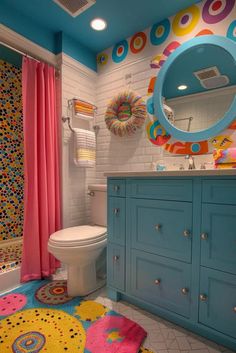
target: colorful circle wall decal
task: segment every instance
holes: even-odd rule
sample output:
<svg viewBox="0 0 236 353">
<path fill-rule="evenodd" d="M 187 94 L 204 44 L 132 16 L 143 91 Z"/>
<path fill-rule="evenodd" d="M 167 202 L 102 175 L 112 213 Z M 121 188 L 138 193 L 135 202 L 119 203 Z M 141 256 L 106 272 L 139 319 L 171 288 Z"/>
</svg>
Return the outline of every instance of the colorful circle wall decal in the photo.
<svg viewBox="0 0 236 353">
<path fill-rule="evenodd" d="M 100 53 L 99 55 L 98 53 L 97 59 L 97 63 L 101 65 L 106 65 L 108 60 L 108 55 L 105 53 Z"/>
<path fill-rule="evenodd" d="M 197 33 L 196 37 L 199 36 L 206 35 L 210 35 L 214 34 L 212 30 L 208 29 L 205 29 L 201 30 L 201 31 Z"/>
<path fill-rule="evenodd" d="M 67 352 L 80 353 L 84 353 L 86 334 L 82 324 L 78 319 L 61 310 L 57 310 L 45 308 L 37 308 L 33 309 L 29 309 L 19 312 L 1 320 L 1 341 L 0 339 L 1 352 L 8 353 L 27 353 L 50 352 L 63 353 Z"/>
<path fill-rule="evenodd" d="M 128 44 L 126 40 L 120 41 L 122 42 L 117 43 L 113 49 L 112 54 L 112 58 L 115 63 L 119 63 L 123 61 L 126 57 L 128 53 Z"/>
<path fill-rule="evenodd" d="M 35 294 L 35 298 L 40 302 L 45 304 L 54 305 L 62 304 L 67 303 L 67 302 L 72 300 L 73 298 L 68 296 L 67 294 L 67 290 L 66 281 L 54 281 L 42 286 L 37 290 Z"/>
<path fill-rule="evenodd" d="M 207 0 L 203 8 L 202 13 L 202 17 L 205 22 L 210 24 L 214 24 L 219 22 L 221 21 L 229 15 L 233 8 L 235 4 L 235 0 Z"/>
<path fill-rule="evenodd" d="M 236 20 L 234 20 L 230 25 L 227 32 L 227 37 L 232 40 L 236 41 Z"/>
<path fill-rule="evenodd" d="M 146 44 L 147 38 L 145 33 L 143 32 L 137 32 L 131 39 L 130 44 L 130 48 L 132 53 L 136 54 L 143 50 Z"/>
<path fill-rule="evenodd" d="M 153 25 L 151 29 L 150 36 L 150 40 L 153 45 L 159 45 L 163 43 L 167 38 L 170 32 L 170 23 L 168 19 L 166 19 L 154 25 Z"/>
<path fill-rule="evenodd" d="M 192 31 L 194 29 L 198 22 L 200 18 L 200 11 L 199 9 L 195 4 L 187 9 L 180 11 L 174 18 L 172 26 L 173 28 L 173 32 L 178 36 L 182 36 L 186 35 Z"/>
</svg>

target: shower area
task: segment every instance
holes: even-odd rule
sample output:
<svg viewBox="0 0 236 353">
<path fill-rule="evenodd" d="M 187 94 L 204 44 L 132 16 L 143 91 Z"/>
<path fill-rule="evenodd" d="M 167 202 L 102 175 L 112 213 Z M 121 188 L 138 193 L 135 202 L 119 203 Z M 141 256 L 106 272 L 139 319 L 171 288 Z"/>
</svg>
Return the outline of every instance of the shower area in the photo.
<svg viewBox="0 0 236 353">
<path fill-rule="evenodd" d="M 0 237 L 0 292 L 18 285 L 20 280 L 20 268 L 22 252 L 23 220 L 24 176 L 23 134 L 22 97 L 22 91 L 21 76 L 22 72 L 21 67 L 22 59 L 21 55 L 0 44 L 0 84 L 1 88 L 0 93 L 0 173 Z"/>
</svg>

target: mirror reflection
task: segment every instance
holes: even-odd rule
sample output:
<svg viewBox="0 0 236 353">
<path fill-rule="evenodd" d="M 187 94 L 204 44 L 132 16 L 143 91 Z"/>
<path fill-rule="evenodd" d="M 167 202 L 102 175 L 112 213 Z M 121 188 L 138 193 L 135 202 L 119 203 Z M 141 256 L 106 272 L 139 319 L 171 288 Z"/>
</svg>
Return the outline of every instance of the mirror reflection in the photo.
<svg viewBox="0 0 236 353">
<path fill-rule="evenodd" d="M 162 93 L 163 97 L 163 106 L 166 116 L 171 124 L 180 130 L 194 132 L 204 130 L 214 125 L 217 121 L 221 120 L 229 109 L 236 94 L 236 63 L 232 56 L 224 49 L 218 46 L 211 44 L 202 44 L 188 49 L 177 58 L 170 67 L 166 75 Z"/>
</svg>

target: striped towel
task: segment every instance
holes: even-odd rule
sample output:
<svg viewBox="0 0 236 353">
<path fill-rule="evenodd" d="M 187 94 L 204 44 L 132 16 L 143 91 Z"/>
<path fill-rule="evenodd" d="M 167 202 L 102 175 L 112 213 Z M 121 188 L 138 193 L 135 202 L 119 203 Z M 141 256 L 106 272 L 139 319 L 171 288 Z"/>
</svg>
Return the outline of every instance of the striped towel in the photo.
<svg viewBox="0 0 236 353">
<path fill-rule="evenodd" d="M 76 129 L 74 127 L 74 162 L 76 166 L 80 167 L 84 167 L 86 168 L 95 166 L 96 158 L 96 144 L 95 133 L 87 130 L 81 129 Z"/>
<path fill-rule="evenodd" d="M 74 100 L 74 106 L 75 114 L 81 114 L 89 117 L 93 117 L 94 115 L 94 108 L 95 108 L 92 104 L 78 100 Z"/>
</svg>

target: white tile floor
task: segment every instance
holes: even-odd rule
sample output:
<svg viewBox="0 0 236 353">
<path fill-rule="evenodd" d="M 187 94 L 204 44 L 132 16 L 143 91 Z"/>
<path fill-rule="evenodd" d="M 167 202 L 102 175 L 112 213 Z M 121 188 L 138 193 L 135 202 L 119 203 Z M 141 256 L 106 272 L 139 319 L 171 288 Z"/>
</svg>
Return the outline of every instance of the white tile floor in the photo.
<svg viewBox="0 0 236 353">
<path fill-rule="evenodd" d="M 228 353 L 232 353 L 234 352 L 226 348 L 204 338 L 182 328 L 159 317 L 134 306 L 124 301 L 114 302 L 107 297 L 105 288 L 102 289 L 95 292 L 86 297 L 86 299 L 94 300 L 123 315 L 141 325 L 146 330 L 148 334 L 143 346 L 149 349 L 154 353 Z M 66 279 L 65 271 L 57 273 L 54 279 Z"/>
</svg>

